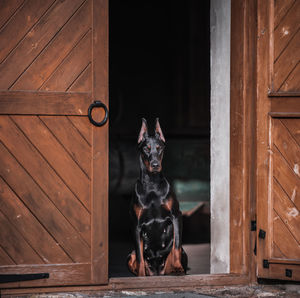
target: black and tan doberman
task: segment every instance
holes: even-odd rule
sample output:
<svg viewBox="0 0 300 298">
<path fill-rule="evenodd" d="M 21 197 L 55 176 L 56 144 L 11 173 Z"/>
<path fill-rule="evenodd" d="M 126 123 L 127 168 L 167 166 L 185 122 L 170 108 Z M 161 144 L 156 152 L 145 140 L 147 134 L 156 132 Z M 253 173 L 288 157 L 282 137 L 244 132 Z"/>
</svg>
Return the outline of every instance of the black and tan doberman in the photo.
<svg viewBox="0 0 300 298">
<path fill-rule="evenodd" d="M 182 247 L 182 217 L 178 202 L 174 194 L 171 190 L 170 185 L 162 173 L 162 162 L 165 145 L 165 139 L 158 120 L 156 118 L 155 135 L 149 135 L 146 120 L 142 118 L 142 126 L 138 138 L 138 142 L 140 165 L 140 176 L 135 185 L 134 195 L 131 204 L 130 210 L 133 226 L 133 231 L 135 242 L 135 250 L 128 257 L 127 264 L 130 271 L 137 276 L 173 274 L 185 274 L 187 267 L 187 256 Z"/>
</svg>

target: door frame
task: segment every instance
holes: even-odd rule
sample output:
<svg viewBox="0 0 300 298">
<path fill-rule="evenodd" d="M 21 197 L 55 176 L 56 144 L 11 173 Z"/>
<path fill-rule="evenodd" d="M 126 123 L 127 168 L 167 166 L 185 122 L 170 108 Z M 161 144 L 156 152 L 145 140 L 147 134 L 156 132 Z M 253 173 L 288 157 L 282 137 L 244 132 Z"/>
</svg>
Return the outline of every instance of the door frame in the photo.
<svg viewBox="0 0 300 298">
<path fill-rule="evenodd" d="M 171 276 L 157 277 L 121 278 L 110 278 L 107 285 L 37 288 L 9 289 L 1 290 L 1 294 L 14 294 L 37 293 L 88 290 L 95 290 L 150 289 L 164 288 L 165 281 L 171 289 L 200 286 L 242 285 L 256 281 L 256 259 L 254 252 L 256 233 L 251 231 L 251 220 L 256 220 L 256 161 L 256 143 L 255 139 L 256 131 L 256 66 L 257 0 L 231 0 L 231 56 L 230 97 L 230 274 L 207 274 L 176 277 Z M 101 200 L 104 205 L 96 208 L 107 208 L 108 196 L 106 200 Z M 108 244 L 103 241 L 104 251 Z"/>
</svg>

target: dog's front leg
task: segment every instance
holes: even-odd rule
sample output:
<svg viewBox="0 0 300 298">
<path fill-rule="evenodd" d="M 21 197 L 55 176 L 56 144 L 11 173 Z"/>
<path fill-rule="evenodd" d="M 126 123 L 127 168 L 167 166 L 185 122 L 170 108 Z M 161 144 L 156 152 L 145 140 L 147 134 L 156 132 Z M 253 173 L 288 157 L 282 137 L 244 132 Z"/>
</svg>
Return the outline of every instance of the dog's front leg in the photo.
<svg viewBox="0 0 300 298">
<path fill-rule="evenodd" d="M 184 272 L 184 270 L 181 263 L 181 257 L 182 247 L 181 249 L 182 241 L 182 222 L 181 215 L 177 216 L 179 217 L 174 217 L 173 220 L 174 235 L 173 252 L 173 266 L 176 272 Z"/>
<path fill-rule="evenodd" d="M 135 229 L 135 246 L 136 250 L 137 266 L 137 275 L 140 276 L 145 276 L 145 266 L 143 250 L 143 241 L 141 238 L 141 228 L 137 225 Z"/>
<path fill-rule="evenodd" d="M 184 274 L 185 272 L 181 262 L 182 248 L 181 246 L 182 242 L 181 237 L 182 239 L 182 230 L 181 215 L 178 216 L 180 217 L 173 217 L 173 247 L 166 260 L 164 268 L 160 274 Z"/>
</svg>

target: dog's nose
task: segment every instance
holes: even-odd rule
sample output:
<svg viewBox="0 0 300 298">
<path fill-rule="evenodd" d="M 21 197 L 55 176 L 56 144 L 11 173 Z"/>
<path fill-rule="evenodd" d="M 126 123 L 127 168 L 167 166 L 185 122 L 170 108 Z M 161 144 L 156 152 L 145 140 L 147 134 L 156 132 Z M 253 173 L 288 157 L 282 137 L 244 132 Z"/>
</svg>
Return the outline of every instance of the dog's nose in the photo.
<svg viewBox="0 0 300 298">
<path fill-rule="evenodd" d="M 151 164 L 152 168 L 156 169 L 159 168 L 159 163 L 155 161 L 156 162 L 154 162 Z"/>
</svg>

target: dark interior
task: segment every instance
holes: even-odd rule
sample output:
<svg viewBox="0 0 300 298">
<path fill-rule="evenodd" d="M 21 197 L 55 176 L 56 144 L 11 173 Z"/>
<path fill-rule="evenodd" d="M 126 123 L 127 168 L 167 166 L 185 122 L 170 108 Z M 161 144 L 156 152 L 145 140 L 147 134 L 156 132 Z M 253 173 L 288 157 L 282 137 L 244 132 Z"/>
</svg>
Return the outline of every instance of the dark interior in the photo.
<svg viewBox="0 0 300 298">
<path fill-rule="evenodd" d="M 163 1 L 132 1 L 112 0 L 110 4 L 110 41 L 109 45 L 110 61 L 109 69 L 110 99 L 110 194 L 109 198 L 110 250 L 110 276 L 131 276 L 126 266 L 126 258 L 132 249 L 132 237 L 130 231 L 129 204 L 134 184 L 139 175 L 139 167 L 136 143 L 142 117 L 147 119 L 151 131 L 155 118 L 158 117 L 167 142 L 163 164 L 164 173 L 176 192 L 183 214 L 183 241 L 189 257 L 189 274 L 200 273 L 209 273 L 210 216 L 209 212 L 210 162 L 210 40 L 209 0 Z"/>
</svg>

